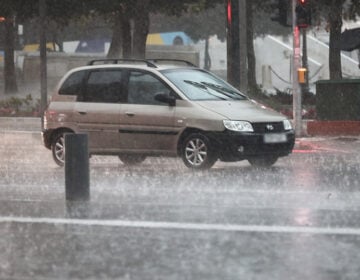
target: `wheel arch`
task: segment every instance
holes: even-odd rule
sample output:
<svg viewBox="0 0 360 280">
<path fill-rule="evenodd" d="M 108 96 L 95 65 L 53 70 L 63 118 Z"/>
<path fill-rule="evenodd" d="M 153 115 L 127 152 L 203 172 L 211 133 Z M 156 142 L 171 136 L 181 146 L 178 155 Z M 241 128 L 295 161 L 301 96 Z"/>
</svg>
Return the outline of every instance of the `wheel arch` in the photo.
<svg viewBox="0 0 360 280">
<path fill-rule="evenodd" d="M 208 137 L 209 139 L 212 143 L 213 144 L 217 146 L 219 144 L 217 140 L 215 138 L 212 132 L 207 131 L 197 128 L 192 127 L 188 127 L 182 132 L 178 140 L 177 147 L 177 155 L 180 156 L 181 156 L 181 149 L 183 141 L 191 134 L 194 133 L 200 133 Z"/>
<path fill-rule="evenodd" d="M 62 133 L 75 133 L 74 130 L 71 129 L 66 127 L 61 127 L 53 130 L 49 139 L 50 146 L 51 146 L 56 136 Z"/>
<path fill-rule="evenodd" d="M 178 140 L 177 147 L 177 155 L 180 156 L 181 156 L 181 149 L 183 141 L 187 138 L 186 137 L 192 133 L 203 133 L 204 131 L 200 129 L 189 127 L 182 132 Z"/>
</svg>

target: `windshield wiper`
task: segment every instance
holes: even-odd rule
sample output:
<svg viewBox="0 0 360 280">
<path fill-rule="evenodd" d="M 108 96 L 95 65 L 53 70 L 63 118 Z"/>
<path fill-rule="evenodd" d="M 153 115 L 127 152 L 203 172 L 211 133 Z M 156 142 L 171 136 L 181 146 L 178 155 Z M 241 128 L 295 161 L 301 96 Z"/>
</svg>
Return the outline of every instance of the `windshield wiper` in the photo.
<svg viewBox="0 0 360 280">
<path fill-rule="evenodd" d="M 227 99 L 223 97 L 213 93 L 208 90 L 209 86 L 208 88 L 205 84 L 196 82 L 195 81 L 185 80 L 184 81 L 184 82 L 194 86 L 198 88 L 199 88 L 204 91 L 208 94 L 216 97 L 223 100 L 225 100 Z"/>
<path fill-rule="evenodd" d="M 237 93 L 235 93 L 229 89 L 220 85 L 206 82 L 201 82 L 201 84 L 211 88 L 212 89 L 213 89 L 228 97 L 235 99 L 240 100 L 246 99 L 246 97 Z"/>
<path fill-rule="evenodd" d="M 184 80 L 184 82 L 192 85 L 205 90 L 208 88 L 206 86 L 200 83 L 188 80 Z"/>
</svg>

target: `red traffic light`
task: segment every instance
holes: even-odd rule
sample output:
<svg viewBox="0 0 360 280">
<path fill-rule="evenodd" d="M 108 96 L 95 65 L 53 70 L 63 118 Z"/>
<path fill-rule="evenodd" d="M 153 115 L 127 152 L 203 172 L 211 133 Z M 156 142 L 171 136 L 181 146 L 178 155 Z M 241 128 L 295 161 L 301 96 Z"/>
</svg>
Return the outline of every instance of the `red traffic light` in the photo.
<svg viewBox="0 0 360 280">
<path fill-rule="evenodd" d="M 5 17 L 1 17 L 0 15 L 0 22 L 2 22 L 6 20 L 6 18 Z"/>
<path fill-rule="evenodd" d="M 231 0 L 228 0 L 227 5 L 227 22 L 230 27 L 232 20 L 232 13 Z"/>
</svg>

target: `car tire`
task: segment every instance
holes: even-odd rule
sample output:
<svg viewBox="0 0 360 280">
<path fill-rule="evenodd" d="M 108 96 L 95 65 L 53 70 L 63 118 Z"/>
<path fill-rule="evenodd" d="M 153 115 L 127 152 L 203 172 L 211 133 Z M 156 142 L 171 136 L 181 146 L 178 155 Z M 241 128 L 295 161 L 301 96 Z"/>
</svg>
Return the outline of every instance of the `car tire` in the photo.
<svg viewBox="0 0 360 280">
<path fill-rule="evenodd" d="M 68 131 L 64 132 L 63 130 L 62 132 L 58 132 L 53 138 L 51 145 L 52 155 L 54 160 L 56 164 L 62 167 L 65 163 L 65 133 L 69 133 Z"/>
<path fill-rule="evenodd" d="M 137 165 L 143 162 L 146 158 L 146 156 L 142 155 L 137 155 L 121 154 L 123 155 L 119 155 L 119 159 L 123 162 L 124 165 Z"/>
<path fill-rule="evenodd" d="M 263 168 L 265 167 L 269 167 L 275 164 L 278 159 L 278 157 L 276 156 L 263 156 L 261 157 L 253 157 L 248 159 L 249 162 L 252 166 L 257 167 Z"/>
<path fill-rule="evenodd" d="M 181 149 L 181 156 L 184 163 L 188 168 L 197 169 L 207 169 L 212 167 L 218 158 L 216 150 L 214 146 L 208 137 L 201 133 L 193 133 L 187 136 L 182 144 Z"/>
</svg>

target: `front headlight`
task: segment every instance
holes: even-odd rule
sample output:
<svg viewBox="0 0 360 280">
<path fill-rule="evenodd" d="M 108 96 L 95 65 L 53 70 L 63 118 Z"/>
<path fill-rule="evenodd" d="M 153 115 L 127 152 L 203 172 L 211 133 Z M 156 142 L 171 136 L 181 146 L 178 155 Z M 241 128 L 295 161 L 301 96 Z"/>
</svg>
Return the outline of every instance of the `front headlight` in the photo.
<svg viewBox="0 0 360 280">
<path fill-rule="evenodd" d="M 254 131 L 252 126 L 251 123 L 250 123 L 246 121 L 237 121 L 227 120 L 223 120 L 223 123 L 225 127 L 226 128 L 233 131 L 244 132 L 252 132 Z"/>
<path fill-rule="evenodd" d="M 286 120 L 283 121 L 283 125 L 285 130 L 292 130 L 292 125 L 290 121 L 286 119 Z"/>
</svg>

